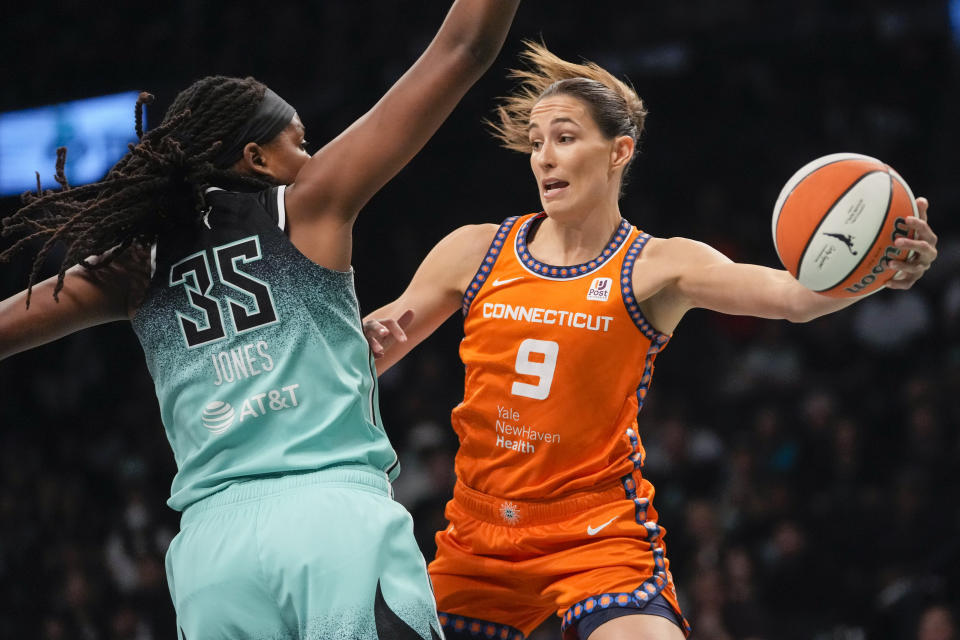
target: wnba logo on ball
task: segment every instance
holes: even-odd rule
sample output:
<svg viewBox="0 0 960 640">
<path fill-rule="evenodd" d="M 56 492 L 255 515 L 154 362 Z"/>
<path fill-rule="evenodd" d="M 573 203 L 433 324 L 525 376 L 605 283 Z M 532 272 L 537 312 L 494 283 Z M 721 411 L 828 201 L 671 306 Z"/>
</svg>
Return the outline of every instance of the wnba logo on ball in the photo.
<svg viewBox="0 0 960 640">
<path fill-rule="evenodd" d="M 228 403 L 220 401 L 213 401 L 206 406 L 201 416 L 201 420 L 204 427 L 208 429 L 213 435 L 219 435 L 228 429 L 233 423 L 235 416 L 235 412 L 232 406 Z"/>
<path fill-rule="evenodd" d="M 612 278 L 595 278 L 592 282 L 588 291 L 586 298 L 588 300 L 607 301 L 609 297 L 612 282 Z"/>
</svg>

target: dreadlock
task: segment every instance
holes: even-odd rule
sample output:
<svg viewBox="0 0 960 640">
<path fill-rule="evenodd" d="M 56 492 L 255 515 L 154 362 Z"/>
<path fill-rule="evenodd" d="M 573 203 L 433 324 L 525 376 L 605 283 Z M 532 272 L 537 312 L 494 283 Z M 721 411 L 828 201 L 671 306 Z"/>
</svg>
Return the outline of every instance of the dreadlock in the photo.
<svg viewBox="0 0 960 640">
<path fill-rule="evenodd" d="M 204 189 L 214 184 L 227 188 L 269 188 L 270 182 L 239 174 L 212 162 L 221 145 L 253 115 L 264 96 L 267 87 L 252 77 L 240 78 L 213 76 L 200 79 L 177 95 L 159 126 L 148 132 L 143 132 L 143 107 L 155 99 L 150 93 L 140 92 L 135 108 L 135 129 L 139 142 L 129 145 L 129 150 L 110 170 L 102 181 L 78 187 L 70 187 L 65 176 L 66 147 L 58 148 L 55 178 L 60 190 L 43 190 L 37 173 L 37 191 L 22 194 L 23 206 L 2 221 L 2 236 L 21 235 L 15 243 L 0 254 L 0 262 L 7 262 L 29 242 L 44 242 L 34 258 L 28 284 L 27 304 L 45 258 L 58 242 L 66 246 L 53 296 L 56 301 L 67 270 L 78 263 L 88 269 L 99 269 L 109 264 L 130 246 L 149 247 L 163 230 L 196 224 L 204 208 Z"/>
</svg>

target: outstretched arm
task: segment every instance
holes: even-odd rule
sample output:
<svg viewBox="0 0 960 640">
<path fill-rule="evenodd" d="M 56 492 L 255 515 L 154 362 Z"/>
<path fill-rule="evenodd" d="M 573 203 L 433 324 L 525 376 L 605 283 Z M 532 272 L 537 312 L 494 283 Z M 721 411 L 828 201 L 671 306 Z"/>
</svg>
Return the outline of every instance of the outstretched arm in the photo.
<svg viewBox="0 0 960 640">
<path fill-rule="evenodd" d="M 651 275 L 657 275 L 663 285 L 641 304 L 648 319 L 661 331 L 671 333 L 686 312 L 693 308 L 704 308 L 729 314 L 805 322 L 848 306 L 864 298 L 832 298 L 815 293 L 802 285 L 788 272 L 755 265 L 734 263 L 719 252 L 705 244 L 682 238 L 672 238 L 648 247 L 652 273 L 645 272 L 639 260 L 634 274 L 635 288 L 644 284 L 637 278 L 640 273 L 649 282 Z M 927 223 L 927 200 L 920 197 L 917 201 L 919 217 L 906 219 L 906 224 L 913 233 L 894 242 L 897 248 L 915 251 L 910 261 L 890 261 L 888 268 L 902 272 L 886 285 L 890 288 L 902 289 L 911 287 L 925 272 L 936 257 L 937 238 Z M 670 259 L 656 259 L 659 254 Z"/>
<path fill-rule="evenodd" d="M 312 157 L 286 192 L 286 205 L 292 242 L 308 256 L 328 267 L 345 269 L 349 266 L 352 223 L 363 205 L 416 154 L 439 127 L 469 88 L 492 63 L 501 47 L 520 0 L 456 0 L 434 39 L 416 62 L 369 111 Z"/>
<path fill-rule="evenodd" d="M 27 290 L 23 291 L 0 302 L 0 360 L 15 354 L 53 341 L 79 330 L 112 321 L 129 319 L 131 311 L 131 283 L 144 278 L 131 279 L 131 272 L 119 260 L 103 268 L 92 271 L 78 265 L 66 271 L 63 289 L 59 293 L 59 303 L 52 296 L 57 280 L 56 276 L 47 279 L 33 287 L 29 308 L 26 307 Z"/>
<path fill-rule="evenodd" d="M 461 227 L 442 239 L 429 253 L 420 265 L 407 288 L 399 298 L 367 315 L 364 320 L 364 330 L 377 358 L 378 373 L 383 373 L 436 330 L 450 315 L 461 308 L 463 295 L 477 271 L 498 228 L 494 223 Z"/>
</svg>

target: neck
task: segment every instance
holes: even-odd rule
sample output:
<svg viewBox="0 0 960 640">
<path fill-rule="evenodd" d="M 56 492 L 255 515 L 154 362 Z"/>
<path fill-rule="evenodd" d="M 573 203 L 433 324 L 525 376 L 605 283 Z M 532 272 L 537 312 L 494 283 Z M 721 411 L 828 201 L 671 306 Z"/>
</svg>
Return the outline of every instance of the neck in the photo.
<svg viewBox="0 0 960 640">
<path fill-rule="evenodd" d="M 564 266 L 579 264 L 590 260 L 598 256 L 621 224 L 621 216 L 619 207 L 615 202 L 612 206 L 599 208 L 577 215 L 566 216 L 562 215 L 553 216 L 549 215 L 539 226 L 534 237 L 528 240 L 529 249 L 539 261 L 549 264 Z"/>
</svg>

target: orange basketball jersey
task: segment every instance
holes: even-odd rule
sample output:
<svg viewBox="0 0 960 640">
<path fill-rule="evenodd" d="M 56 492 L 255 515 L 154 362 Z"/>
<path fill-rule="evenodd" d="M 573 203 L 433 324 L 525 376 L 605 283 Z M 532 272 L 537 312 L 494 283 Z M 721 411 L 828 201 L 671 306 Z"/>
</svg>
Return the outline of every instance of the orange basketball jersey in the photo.
<svg viewBox="0 0 960 640">
<path fill-rule="evenodd" d="M 527 250 L 527 236 L 546 216 L 542 213 L 504 220 L 463 299 L 465 336 L 459 352 L 466 369 L 464 400 L 452 411 L 452 424 L 462 442 L 455 462 L 458 479 L 469 488 L 489 495 L 520 500 L 550 499 L 615 483 L 643 463 L 644 452 L 637 433 L 636 417 L 650 383 L 656 356 L 670 338 L 647 324 L 633 295 L 631 273 L 649 237 L 624 220 L 599 257 L 577 266 L 558 267 L 538 262 Z"/>
</svg>

